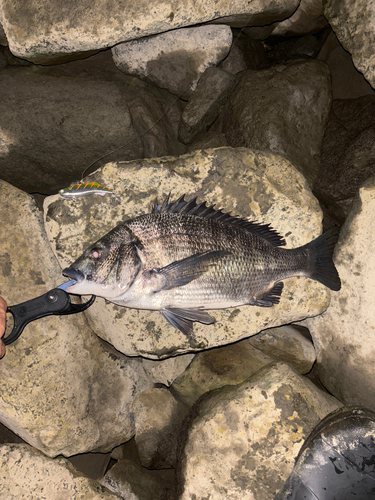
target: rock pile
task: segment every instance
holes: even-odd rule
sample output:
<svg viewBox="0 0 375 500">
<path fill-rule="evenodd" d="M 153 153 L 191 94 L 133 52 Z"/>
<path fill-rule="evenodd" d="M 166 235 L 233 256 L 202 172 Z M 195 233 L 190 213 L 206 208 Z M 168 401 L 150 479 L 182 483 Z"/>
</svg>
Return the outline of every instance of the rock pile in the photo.
<svg viewBox="0 0 375 500">
<path fill-rule="evenodd" d="M 270 224 L 285 237 L 289 249 L 303 245 L 319 235 L 324 227 L 343 224 L 334 259 L 343 285 L 338 293 L 304 277 L 286 280 L 280 304 L 271 308 L 246 306 L 213 312 L 216 322 L 211 325 L 196 324 L 190 338 L 168 325 L 158 312 L 123 308 L 100 299 L 81 315 L 53 316 L 30 323 L 0 362 L 0 497 L 8 499 L 78 498 L 147 500 L 230 499 L 273 500 L 290 473 L 299 450 L 313 427 L 327 414 L 343 405 L 361 405 L 375 411 L 373 280 L 375 274 L 373 133 L 374 71 L 372 43 L 375 12 L 358 2 L 343 2 L 308 0 L 233 2 L 119 2 L 115 4 L 83 1 L 78 4 L 2 1 L 0 12 L 0 224 L 0 295 L 13 305 L 41 295 L 64 281 L 60 271 L 78 257 L 86 247 L 124 219 L 147 213 L 156 197 L 163 199 L 166 194 L 194 196 L 243 217 Z M 114 190 L 114 194 L 65 200 L 56 191 L 80 180 L 95 181 Z"/>
</svg>

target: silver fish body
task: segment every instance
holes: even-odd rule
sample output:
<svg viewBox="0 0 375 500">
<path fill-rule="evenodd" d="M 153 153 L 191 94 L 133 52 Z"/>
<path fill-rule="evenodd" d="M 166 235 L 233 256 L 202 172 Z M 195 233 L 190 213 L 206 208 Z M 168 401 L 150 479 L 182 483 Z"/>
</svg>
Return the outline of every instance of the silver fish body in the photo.
<svg viewBox="0 0 375 500">
<path fill-rule="evenodd" d="M 307 276 L 319 281 L 334 290 L 340 289 L 340 280 L 331 258 L 339 232 L 334 229 L 306 245 L 296 249 L 283 249 L 284 239 L 267 225 L 247 221 L 197 203 L 195 198 L 187 203 L 183 197 L 171 204 L 167 198 L 162 206 L 155 205 L 152 213 L 140 216 L 119 225 L 87 249 L 63 274 L 78 282 L 67 290 L 71 293 L 99 295 L 118 305 L 140 309 L 159 310 L 173 326 L 187 334 L 191 334 L 193 322 L 212 323 L 214 319 L 204 310 L 228 308 L 244 305 L 270 307 L 279 302 L 283 286 L 282 280 L 294 276 Z"/>
</svg>

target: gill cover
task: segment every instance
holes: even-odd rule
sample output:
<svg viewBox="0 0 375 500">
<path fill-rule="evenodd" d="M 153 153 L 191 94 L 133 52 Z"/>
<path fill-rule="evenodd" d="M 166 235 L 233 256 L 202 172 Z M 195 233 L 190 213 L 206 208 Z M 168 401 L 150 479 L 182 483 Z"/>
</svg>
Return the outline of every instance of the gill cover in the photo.
<svg viewBox="0 0 375 500">
<path fill-rule="evenodd" d="M 134 237 L 131 231 L 126 226 L 122 225 L 116 227 L 102 238 L 93 244 L 69 267 L 63 270 L 64 275 L 70 277 L 74 275 L 77 277 L 77 283 L 68 289 L 68 293 L 89 294 L 94 294 L 101 296 L 105 292 L 105 298 L 114 298 L 123 293 L 131 286 L 140 269 L 141 263 L 138 255 Z"/>
</svg>

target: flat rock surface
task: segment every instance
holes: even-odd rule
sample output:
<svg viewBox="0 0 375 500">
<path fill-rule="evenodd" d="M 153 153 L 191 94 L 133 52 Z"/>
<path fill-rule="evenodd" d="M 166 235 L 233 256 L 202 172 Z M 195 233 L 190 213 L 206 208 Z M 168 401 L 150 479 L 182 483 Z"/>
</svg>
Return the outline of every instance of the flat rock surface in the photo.
<svg viewBox="0 0 375 500">
<path fill-rule="evenodd" d="M 150 212 L 156 196 L 161 200 L 171 191 L 173 200 L 185 193 L 193 195 L 241 216 L 271 224 L 281 234 L 286 237 L 287 247 L 297 247 L 310 241 L 321 233 L 321 211 L 304 178 L 289 162 L 279 156 L 257 152 L 244 148 L 221 148 L 206 150 L 182 156 L 108 164 L 87 179 L 115 189 L 117 199 L 112 193 L 101 197 L 96 195 L 79 198 L 74 201 L 62 199 L 59 194 L 45 199 L 45 227 L 53 250 L 63 269 L 80 256 L 88 245 L 101 237 L 121 221 Z M 168 324 L 158 312 L 130 309 L 114 305 L 99 299 L 86 313 L 91 327 L 101 337 L 111 343 L 121 352 L 131 355 L 145 355 L 156 359 L 190 351 L 196 351 L 229 343 L 257 333 L 267 327 L 276 326 L 319 314 L 325 310 L 329 303 L 329 289 L 304 277 L 286 280 L 280 304 L 271 308 L 243 307 L 212 312 L 217 322 L 211 325 L 195 324 L 192 337 L 188 338 Z"/>
</svg>

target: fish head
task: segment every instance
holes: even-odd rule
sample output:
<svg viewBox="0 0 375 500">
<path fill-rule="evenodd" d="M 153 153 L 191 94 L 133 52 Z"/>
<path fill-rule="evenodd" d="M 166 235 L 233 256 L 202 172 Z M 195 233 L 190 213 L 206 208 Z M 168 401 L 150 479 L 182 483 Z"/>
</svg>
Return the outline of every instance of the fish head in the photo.
<svg viewBox="0 0 375 500">
<path fill-rule="evenodd" d="M 84 295 L 88 294 L 100 296 L 109 300 L 117 298 L 125 293 L 129 288 L 140 270 L 141 264 L 138 254 L 134 236 L 130 230 L 123 224 L 113 229 L 103 237 L 88 247 L 82 255 L 73 263 L 62 271 L 63 275 L 75 280 L 77 283 L 69 287 L 65 290 L 69 293 Z"/>
</svg>

